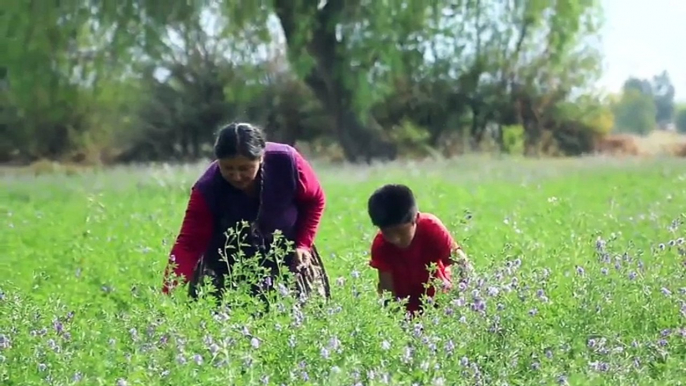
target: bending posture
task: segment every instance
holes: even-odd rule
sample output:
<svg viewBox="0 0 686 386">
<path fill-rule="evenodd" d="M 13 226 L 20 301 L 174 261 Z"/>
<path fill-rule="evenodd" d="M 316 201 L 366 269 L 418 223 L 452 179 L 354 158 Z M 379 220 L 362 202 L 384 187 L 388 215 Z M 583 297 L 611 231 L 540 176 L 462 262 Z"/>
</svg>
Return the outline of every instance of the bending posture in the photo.
<svg viewBox="0 0 686 386">
<path fill-rule="evenodd" d="M 445 291 L 452 287 L 451 270 L 454 262 L 458 267 L 460 276 L 463 280 L 472 269 L 466 255 L 452 237 L 447 229 L 437 217 L 429 213 L 419 212 L 412 191 L 405 185 L 385 185 L 374 192 L 368 200 L 368 210 L 372 223 L 380 229 L 372 243 L 370 266 L 378 270 L 378 292 L 380 296 L 385 291 L 390 292 L 396 299 L 409 298 L 405 309 L 414 314 L 422 308 L 421 296 L 425 294 L 430 297 L 435 296 L 435 288 L 431 285 L 426 289 L 427 284 L 434 279 L 442 280 Z M 431 277 L 429 266 L 434 264 L 436 269 Z"/>
<path fill-rule="evenodd" d="M 284 238 L 294 242 L 295 251 L 286 257 L 285 263 L 296 276 L 299 291 L 308 294 L 314 290 L 329 298 L 328 278 L 314 242 L 325 205 L 325 196 L 315 173 L 306 160 L 292 146 L 265 141 L 261 129 L 246 123 L 232 123 L 222 128 L 217 136 L 214 148 L 215 159 L 193 186 L 180 233 L 172 249 L 165 277 L 164 293 L 179 283 L 168 279 L 169 273 L 173 272 L 186 282 L 190 281 L 189 292 L 192 297 L 197 297 L 197 286 L 204 276 L 209 275 L 219 291 L 225 287 L 224 276 L 235 261 L 234 254 L 226 251 L 228 263 L 218 252 L 225 250 L 227 228 L 236 228 L 241 221 L 248 221 L 251 229 L 242 231 L 240 237 L 247 236 L 247 246 L 241 249 L 248 258 L 257 252 L 266 253 L 270 250 L 274 232 L 280 229 Z M 262 263 L 274 276 L 278 274 L 276 263 L 271 259 Z M 253 286 L 253 295 L 266 288 Z M 236 248 L 238 244 L 234 241 L 228 244 Z"/>
</svg>

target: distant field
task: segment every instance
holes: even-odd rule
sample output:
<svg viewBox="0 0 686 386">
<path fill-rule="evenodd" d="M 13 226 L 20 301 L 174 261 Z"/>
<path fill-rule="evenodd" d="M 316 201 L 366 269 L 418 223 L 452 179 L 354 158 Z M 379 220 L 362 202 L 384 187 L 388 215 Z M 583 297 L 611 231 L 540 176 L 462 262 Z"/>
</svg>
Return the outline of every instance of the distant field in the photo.
<svg viewBox="0 0 686 386">
<path fill-rule="evenodd" d="M 293 312 L 293 298 L 277 298 L 272 313 L 254 320 L 241 308 L 213 317 L 204 303 L 189 308 L 182 298 L 160 296 L 161 275 L 183 216 L 190 186 L 205 166 L 126 168 L 70 176 L 54 174 L 37 177 L 7 173 L 0 180 L 0 247 L 0 384 L 7 385 L 425 385 L 678 385 L 686 383 L 686 224 L 686 166 L 682 160 L 589 158 L 549 161 L 468 157 L 452 161 L 398 164 L 368 168 L 315 165 L 325 187 L 329 203 L 317 244 L 324 256 L 334 287 L 334 300 L 322 311 L 312 307 Z M 367 265 L 369 244 L 374 233 L 366 214 L 366 198 L 377 186 L 390 181 L 407 183 L 416 191 L 421 209 L 441 216 L 472 259 L 479 276 L 468 289 L 438 300 L 442 307 L 409 324 L 377 304 L 374 273 Z"/>
</svg>

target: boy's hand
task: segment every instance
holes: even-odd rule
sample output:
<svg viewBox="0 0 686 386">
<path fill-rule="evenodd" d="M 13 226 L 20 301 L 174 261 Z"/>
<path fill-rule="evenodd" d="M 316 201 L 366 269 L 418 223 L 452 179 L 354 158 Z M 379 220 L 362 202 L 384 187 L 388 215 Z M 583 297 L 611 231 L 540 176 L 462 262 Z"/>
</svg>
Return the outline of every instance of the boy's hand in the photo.
<svg viewBox="0 0 686 386">
<path fill-rule="evenodd" d="M 453 260 L 459 271 L 458 274 L 461 279 L 465 279 L 469 277 L 473 272 L 473 268 L 466 254 L 462 249 L 458 248 L 458 249 L 454 250 L 454 256 Z"/>
</svg>

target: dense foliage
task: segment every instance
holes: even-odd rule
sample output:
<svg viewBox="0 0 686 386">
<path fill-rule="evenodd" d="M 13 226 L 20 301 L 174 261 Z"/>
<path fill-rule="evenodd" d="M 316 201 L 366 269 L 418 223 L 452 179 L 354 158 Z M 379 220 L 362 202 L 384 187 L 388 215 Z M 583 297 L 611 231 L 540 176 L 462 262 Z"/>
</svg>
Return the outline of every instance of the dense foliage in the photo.
<svg viewBox="0 0 686 386">
<path fill-rule="evenodd" d="M 0 160 L 30 161 L 43 157 L 62 160 L 175 160 L 196 158 L 204 154 L 218 124 L 235 119 L 250 120 L 266 126 L 272 138 L 286 142 L 307 141 L 323 146 L 339 144 L 347 161 L 361 161 L 407 154 L 421 155 L 436 149 L 449 153 L 451 149 L 495 147 L 504 150 L 503 127 L 521 126 L 525 153 L 577 154 L 589 151 L 595 137 L 606 133 L 613 127 L 613 115 L 607 102 L 592 87 L 600 74 L 597 40 L 602 14 L 597 1 L 557 2 L 526 0 L 396 1 L 392 2 L 281 0 L 246 3 L 211 1 L 158 3 L 135 0 L 108 3 L 74 0 L 66 1 L 11 2 L 0 11 L 0 24 L 6 29 L 0 38 L 0 115 Z"/>
<path fill-rule="evenodd" d="M 212 309 L 204 302 L 189 306 L 182 291 L 172 298 L 161 295 L 162 273 L 183 215 L 189 187 L 203 167 L 124 169 L 78 176 L 4 177 L 2 183 L 8 199 L 2 201 L 0 243 L 4 247 L 0 268 L 0 381 L 4 385 L 156 385 L 205 384 L 258 385 L 514 385 L 553 384 L 614 385 L 618 384 L 677 385 L 686 375 L 682 360 L 686 354 L 686 260 L 683 203 L 686 199 L 686 176 L 679 162 L 666 160 L 635 164 L 603 159 L 552 161 L 492 161 L 464 158 L 457 163 L 434 163 L 368 168 L 335 168 L 317 166 L 328 196 L 328 206 L 316 245 L 324 256 L 333 284 L 333 301 L 320 307 L 314 300 L 303 306 L 285 291 L 275 294 L 269 314 L 253 318 L 251 305 L 235 292 L 231 310 Z M 379 184 L 389 181 L 409 183 L 417 193 L 421 209 L 439 215 L 474 261 L 477 276 L 467 285 L 437 299 L 438 307 L 421 318 L 406 322 L 400 313 L 378 304 L 374 271 L 367 266 L 369 247 L 374 231 L 364 211 L 367 197 Z"/>
</svg>

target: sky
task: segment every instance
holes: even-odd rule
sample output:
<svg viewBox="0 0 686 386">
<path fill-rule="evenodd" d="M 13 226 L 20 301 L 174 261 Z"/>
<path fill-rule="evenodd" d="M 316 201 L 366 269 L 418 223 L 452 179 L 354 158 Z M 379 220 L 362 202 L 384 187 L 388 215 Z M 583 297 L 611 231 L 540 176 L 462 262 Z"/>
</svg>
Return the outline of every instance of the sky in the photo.
<svg viewBox="0 0 686 386">
<path fill-rule="evenodd" d="M 630 76 L 649 78 L 666 70 L 669 74 L 676 91 L 676 99 L 681 102 L 686 102 L 686 0 L 601 0 L 604 7 L 605 23 L 602 33 L 602 44 L 605 58 L 604 71 L 600 86 L 612 92 L 619 91 L 624 81 Z"/>
</svg>

